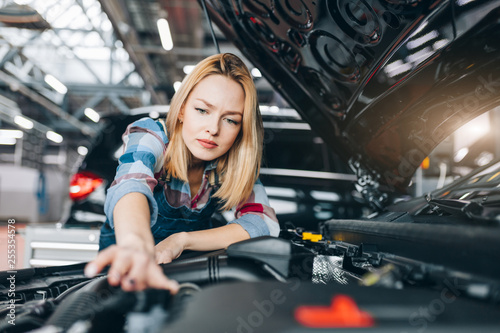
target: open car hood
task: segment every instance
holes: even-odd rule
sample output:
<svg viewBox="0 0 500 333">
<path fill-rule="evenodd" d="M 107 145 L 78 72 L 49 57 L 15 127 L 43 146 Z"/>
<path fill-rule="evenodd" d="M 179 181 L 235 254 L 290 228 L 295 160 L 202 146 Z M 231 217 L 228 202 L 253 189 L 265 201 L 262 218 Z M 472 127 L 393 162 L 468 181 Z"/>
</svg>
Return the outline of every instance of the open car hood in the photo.
<svg viewBox="0 0 500 333">
<path fill-rule="evenodd" d="M 337 1 L 315 0 L 215 0 L 207 2 L 211 18 L 223 32 L 262 73 L 273 86 L 302 116 L 336 153 L 349 163 L 358 176 L 358 184 L 371 203 L 381 207 L 385 200 L 383 192 L 396 190 L 402 192 L 406 189 L 414 172 L 429 153 L 442 141 L 467 121 L 497 106 L 500 101 L 500 29 L 498 25 L 500 1 L 444 0 L 428 1 L 411 0 Z"/>
</svg>

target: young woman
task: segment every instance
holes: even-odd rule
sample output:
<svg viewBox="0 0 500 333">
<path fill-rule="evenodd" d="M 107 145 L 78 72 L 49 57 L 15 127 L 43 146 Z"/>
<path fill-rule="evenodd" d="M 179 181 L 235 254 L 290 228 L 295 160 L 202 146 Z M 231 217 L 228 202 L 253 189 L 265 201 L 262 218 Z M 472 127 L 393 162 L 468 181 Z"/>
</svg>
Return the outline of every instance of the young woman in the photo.
<svg viewBox="0 0 500 333">
<path fill-rule="evenodd" d="M 150 287 L 177 290 L 176 282 L 167 279 L 157 264 L 169 262 L 176 258 L 185 250 L 206 251 L 224 248 L 235 242 L 263 235 L 278 236 L 279 227 L 274 211 L 269 205 L 264 189 L 258 178 L 262 153 L 263 130 L 262 121 L 258 107 L 256 90 L 250 73 L 244 63 L 235 55 L 226 53 L 212 56 L 200 62 L 184 80 L 182 86 L 172 99 L 169 112 L 165 122 L 144 118 L 131 124 L 124 135 L 125 150 L 120 159 L 115 179 L 108 191 L 105 206 L 107 220 L 101 230 L 100 251 L 96 259 L 87 265 L 86 274 L 92 277 L 109 264 L 108 279 L 111 285 L 120 285 L 125 290 L 139 290 Z M 236 219 L 223 226 L 217 227 L 212 226 L 211 216 L 214 212 L 234 209 Z"/>
</svg>

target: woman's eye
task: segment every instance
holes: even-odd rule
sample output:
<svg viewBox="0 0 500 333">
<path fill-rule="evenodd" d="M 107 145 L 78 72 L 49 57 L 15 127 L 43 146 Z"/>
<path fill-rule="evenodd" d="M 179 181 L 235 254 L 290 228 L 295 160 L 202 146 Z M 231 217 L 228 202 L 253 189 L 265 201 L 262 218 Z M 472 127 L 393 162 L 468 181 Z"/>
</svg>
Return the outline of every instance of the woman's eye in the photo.
<svg viewBox="0 0 500 333">
<path fill-rule="evenodd" d="M 226 121 L 230 124 L 234 125 L 238 125 L 239 123 L 236 121 L 232 119 L 228 118 L 226 118 Z"/>
<path fill-rule="evenodd" d="M 208 112 L 206 110 L 199 108 L 194 108 L 201 114 L 205 114 Z"/>
</svg>

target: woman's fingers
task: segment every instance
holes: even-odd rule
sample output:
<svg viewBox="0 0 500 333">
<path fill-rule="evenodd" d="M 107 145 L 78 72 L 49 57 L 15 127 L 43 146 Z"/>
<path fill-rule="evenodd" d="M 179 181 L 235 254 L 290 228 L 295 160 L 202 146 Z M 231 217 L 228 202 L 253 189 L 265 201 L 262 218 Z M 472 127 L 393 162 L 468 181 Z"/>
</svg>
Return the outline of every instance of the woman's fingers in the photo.
<svg viewBox="0 0 500 333">
<path fill-rule="evenodd" d="M 133 254 L 133 264 L 130 270 L 127 275 L 122 282 L 122 288 L 127 291 L 136 290 L 142 290 L 148 288 L 147 279 L 147 273 L 149 265 L 154 264 L 154 262 L 151 257 L 145 253 L 139 252 Z"/>
<path fill-rule="evenodd" d="M 114 245 L 100 252 L 96 258 L 85 267 L 85 275 L 90 278 L 96 276 L 106 265 L 112 265 L 108 271 L 108 280 L 111 286 L 121 286 L 124 291 L 134 291 L 143 290 L 147 288 L 166 289 L 171 291 L 172 293 L 176 293 L 179 287 L 177 282 L 169 279 L 165 276 L 161 267 L 157 265 L 155 259 L 148 253 Z M 168 259 L 168 255 L 166 255 L 164 261 Z"/>
<path fill-rule="evenodd" d="M 110 285 L 115 286 L 122 284 L 122 280 L 126 278 L 132 266 L 136 264 L 134 260 L 132 251 L 127 249 L 119 249 L 122 251 L 117 251 L 114 257 L 113 261 L 109 270 L 108 271 L 108 280 Z"/>
<path fill-rule="evenodd" d="M 162 268 L 155 264 L 149 266 L 148 272 L 147 277 L 148 275 L 148 285 L 152 288 L 161 289 L 165 289 L 170 290 L 173 294 L 177 293 L 179 288 L 179 284 L 174 280 L 168 279 L 163 272 Z"/>
<path fill-rule="evenodd" d="M 84 275 L 90 278 L 95 277 L 98 273 L 102 271 L 103 268 L 112 263 L 116 253 L 117 249 L 117 245 L 113 245 L 109 247 L 98 253 L 98 256 L 94 260 L 87 264 L 84 270 Z"/>
</svg>

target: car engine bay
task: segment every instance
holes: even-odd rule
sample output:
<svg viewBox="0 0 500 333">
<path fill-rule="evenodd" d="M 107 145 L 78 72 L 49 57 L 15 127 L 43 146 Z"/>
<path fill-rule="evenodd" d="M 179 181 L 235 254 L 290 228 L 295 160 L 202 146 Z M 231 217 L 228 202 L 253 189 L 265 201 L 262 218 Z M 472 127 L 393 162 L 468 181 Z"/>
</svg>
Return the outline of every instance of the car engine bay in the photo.
<svg viewBox="0 0 500 333">
<path fill-rule="evenodd" d="M 480 254 L 500 239 L 488 228 L 476 228 L 474 235 L 465 235 L 459 226 L 433 226 L 411 223 L 331 220 L 322 224 L 320 233 L 312 233 L 296 227 L 283 230 L 281 238 L 263 237 L 236 243 L 223 250 L 204 253 L 189 253 L 169 264 L 163 265 L 165 275 L 180 282 L 180 291 L 172 296 L 168 291 L 150 289 L 139 292 L 125 292 L 119 288 L 109 286 L 105 273 L 93 279 L 83 276 L 84 264 L 17 270 L 16 275 L 16 326 L 9 325 L 9 284 L 2 285 L 0 297 L 3 320 L 0 327 L 2 332 L 210 332 L 251 332 L 255 331 L 278 332 L 306 332 L 320 328 L 344 328 L 369 327 L 377 331 L 426 328 L 449 331 L 497 331 L 499 320 L 500 285 L 498 281 L 500 269 L 492 263 L 492 254 L 484 261 Z M 482 245 L 470 246 L 467 242 L 477 242 L 482 239 Z M 459 257 L 450 248 L 461 252 Z M 7 276 L 1 281 L 9 281 Z"/>
</svg>

